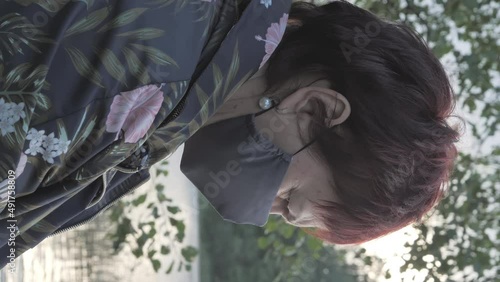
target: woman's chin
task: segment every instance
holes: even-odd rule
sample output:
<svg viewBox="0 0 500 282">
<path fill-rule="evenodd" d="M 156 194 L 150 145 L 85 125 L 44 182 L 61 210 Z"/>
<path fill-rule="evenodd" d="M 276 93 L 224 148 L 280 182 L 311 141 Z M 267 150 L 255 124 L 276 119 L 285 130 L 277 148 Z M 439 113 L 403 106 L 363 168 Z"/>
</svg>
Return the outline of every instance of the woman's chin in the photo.
<svg viewBox="0 0 500 282">
<path fill-rule="evenodd" d="M 271 209 L 270 213 L 269 214 L 283 215 L 282 214 L 282 212 L 280 211 Z"/>
</svg>

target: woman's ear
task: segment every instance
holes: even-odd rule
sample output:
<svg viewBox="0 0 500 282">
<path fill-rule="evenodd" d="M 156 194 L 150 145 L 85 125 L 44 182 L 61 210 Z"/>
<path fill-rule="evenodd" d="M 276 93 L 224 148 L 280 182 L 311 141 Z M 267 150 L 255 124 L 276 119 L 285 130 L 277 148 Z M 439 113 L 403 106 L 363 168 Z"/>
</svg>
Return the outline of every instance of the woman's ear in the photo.
<svg viewBox="0 0 500 282">
<path fill-rule="evenodd" d="M 308 86 L 299 89 L 287 97 L 280 103 L 279 108 L 288 112 L 293 112 L 299 114 L 305 114 L 311 117 L 314 115 L 315 108 L 313 104 L 314 99 L 320 100 L 325 108 L 326 115 L 325 122 L 326 126 L 331 127 L 343 123 L 349 116 L 351 112 L 351 107 L 345 96 L 329 88 L 317 86 Z"/>
</svg>

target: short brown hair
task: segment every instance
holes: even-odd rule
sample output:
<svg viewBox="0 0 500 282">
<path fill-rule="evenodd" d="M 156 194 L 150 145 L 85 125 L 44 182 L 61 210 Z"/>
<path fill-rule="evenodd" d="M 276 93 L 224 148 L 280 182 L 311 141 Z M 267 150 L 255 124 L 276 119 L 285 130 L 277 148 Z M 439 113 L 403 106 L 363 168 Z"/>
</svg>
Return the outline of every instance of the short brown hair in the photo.
<svg viewBox="0 0 500 282">
<path fill-rule="evenodd" d="M 328 242 L 341 244 L 365 242 L 401 228 L 420 219 L 442 198 L 457 155 L 455 144 L 461 134 L 446 122 L 455 107 L 454 93 L 442 65 L 419 35 L 404 24 L 386 21 L 369 12 L 344 1 L 336 1 L 323 6 L 300 2 L 293 3 L 288 18 L 301 21 L 299 25 L 288 26 L 282 41 L 270 58 L 265 76 L 269 89 L 278 88 L 295 75 L 309 72 L 320 73 L 333 85 L 333 89 L 346 97 L 351 105 L 351 115 L 345 122 L 330 129 L 320 122 L 312 128 L 305 141 L 316 138 L 312 148 L 315 155 L 323 160 L 330 167 L 334 181 L 332 185 L 339 202 L 317 203 L 318 213 L 327 229 L 308 232 Z M 317 120 L 325 121 L 325 106 L 318 102 Z"/>
</svg>

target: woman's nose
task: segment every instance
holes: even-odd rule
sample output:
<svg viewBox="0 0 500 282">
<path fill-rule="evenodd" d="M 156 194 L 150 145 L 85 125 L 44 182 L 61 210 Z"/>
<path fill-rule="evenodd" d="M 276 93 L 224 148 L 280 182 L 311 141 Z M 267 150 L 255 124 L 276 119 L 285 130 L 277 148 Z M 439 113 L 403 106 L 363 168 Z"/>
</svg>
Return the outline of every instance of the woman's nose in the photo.
<svg viewBox="0 0 500 282">
<path fill-rule="evenodd" d="M 286 214 L 283 215 L 286 217 L 287 221 L 292 222 L 292 224 L 295 220 L 296 222 L 297 216 L 297 215 L 293 213 L 293 211 L 287 208 L 286 209 Z"/>
<path fill-rule="evenodd" d="M 272 205 L 270 213 L 273 214 L 279 214 L 281 215 L 285 213 L 287 208 L 286 207 L 288 203 L 287 201 L 279 197 L 276 197 Z"/>
</svg>

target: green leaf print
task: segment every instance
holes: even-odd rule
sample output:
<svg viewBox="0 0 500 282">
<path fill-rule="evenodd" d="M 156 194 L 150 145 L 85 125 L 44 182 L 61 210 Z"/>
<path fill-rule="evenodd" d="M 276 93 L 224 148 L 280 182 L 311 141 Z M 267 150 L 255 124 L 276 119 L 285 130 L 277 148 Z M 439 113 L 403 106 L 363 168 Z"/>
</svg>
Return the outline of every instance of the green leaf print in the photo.
<svg viewBox="0 0 500 282">
<path fill-rule="evenodd" d="M 4 89 L 9 89 L 12 84 L 16 83 L 20 83 L 21 88 L 22 91 L 25 87 L 22 87 L 25 85 L 21 85 L 23 82 L 22 76 L 25 72 L 31 68 L 31 64 L 29 63 L 24 63 L 17 66 L 12 70 L 8 73 L 4 80 Z"/>
<path fill-rule="evenodd" d="M 143 84 L 147 84 L 151 82 L 151 78 L 149 76 L 148 71 L 144 65 L 141 61 L 133 51 L 126 47 L 124 47 L 122 51 L 125 56 L 125 58 L 127 61 L 128 68 L 132 74 L 133 75 Z"/>
<path fill-rule="evenodd" d="M 132 145 L 126 144 L 120 144 L 113 145 L 107 154 L 107 155 L 111 156 L 115 156 L 122 157 L 127 155 L 131 151 L 134 146 L 132 143 Z M 105 157 L 104 155 L 103 158 Z"/>
<path fill-rule="evenodd" d="M 195 86 L 195 89 L 199 103 L 202 106 L 200 111 L 201 115 L 201 119 L 202 119 L 201 123 L 204 124 L 208 119 L 208 107 L 204 106 L 207 102 L 209 99 L 208 95 L 205 92 L 197 83 Z"/>
<path fill-rule="evenodd" d="M 20 92 L 34 91 L 28 94 L 33 94 L 39 91 L 43 87 L 43 83 L 48 72 L 48 67 L 45 65 L 39 65 L 33 69 L 33 65 L 30 63 L 23 63 L 18 65 L 7 74 L 3 80 L 4 82 L 2 90 L 11 90 L 11 88 L 15 83 L 16 89 L 19 93 L 13 93 L 16 94 L 25 94 Z"/>
<path fill-rule="evenodd" d="M 102 32 L 119 27 L 126 25 L 132 22 L 145 12 L 149 8 L 134 8 L 126 11 L 122 13 L 116 17 L 111 21 L 99 29 L 98 32 Z"/>
<path fill-rule="evenodd" d="M 8 101 L 13 102 L 15 97 L 28 95 L 34 98 L 34 105 L 28 105 L 30 100 L 27 98 L 18 99 L 24 101 L 26 105 L 38 108 L 44 111 L 48 110 L 51 105 L 50 99 L 45 95 L 40 92 L 46 85 L 45 79 L 48 72 L 48 67 L 45 65 L 38 65 L 34 69 L 32 63 L 24 63 L 19 65 L 18 65 L 7 73 L 6 76 L 3 76 L 3 69 L 0 74 L 0 81 L 4 81 L 1 89 L 0 87 L 0 95 Z"/>
<path fill-rule="evenodd" d="M 24 6 L 28 6 L 32 4 L 34 4 L 38 5 L 44 9 L 49 12 L 56 13 L 60 11 L 64 6 L 70 2 L 72 1 L 70 0 L 56 0 L 58 1 L 50 0 L 13 0 L 17 3 Z M 95 1 L 96 0 L 73 0 L 73 2 L 83 2 L 86 4 L 87 8 L 88 9 L 94 5 Z"/>
<path fill-rule="evenodd" d="M 204 2 L 199 1 L 201 2 L 196 3 L 200 6 L 195 10 L 194 14 L 200 15 L 199 18 L 196 19 L 192 22 L 198 22 L 205 21 L 210 18 L 213 14 L 213 11 L 210 10 L 215 9 L 217 9 L 217 5 L 209 5 L 208 9 Z M 209 29 L 210 25 L 206 25 L 206 27 L 203 33 L 203 36 L 206 36 L 207 33 L 206 33 Z"/>
<path fill-rule="evenodd" d="M 58 130 L 59 138 L 60 141 L 64 142 L 68 141 L 67 134 L 67 132 L 64 125 L 63 121 L 60 119 L 58 119 L 57 122 L 57 126 Z"/>
<path fill-rule="evenodd" d="M 199 129 L 201 125 L 195 120 L 197 119 L 193 119 L 190 123 L 189 121 L 188 127 L 188 131 L 190 137 L 191 136 Z"/>
<path fill-rule="evenodd" d="M 173 3 L 176 0 L 153 0 L 146 3 L 149 5 L 153 5 L 158 7 L 155 8 L 160 8 L 165 7 Z"/>
<path fill-rule="evenodd" d="M 164 99 L 164 103 L 167 104 L 167 110 L 172 110 L 173 106 L 173 104 L 170 97 L 169 96 L 165 96 Z"/>
<path fill-rule="evenodd" d="M 60 0 L 56 1 L 52 0 L 15 0 L 15 2 L 24 6 L 28 6 L 32 4 L 36 4 L 43 8 L 44 9 L 49 12 L 55 13 L 62 9 L 65 5 L 71 1 L 72 0 Z"/>
<path fill-rule="evenodd" d="M 169 56 L 160 50 L 156 48 L 139 44 L 131 44 L 132 46 L 136 48 L 140 51 L 144 52 L 149 59 L 154 62 L 161 65 L 174 65 L 178 67 L 177 63 Z"/>
<path fill-rule="evenodd" d="M 118 81 L 119 81 L 126 86 L 127 86 L 125 79 L 125 69 L 121 62 L 120 62 L 116 56 L 110 49 L 106 48 L 97 52 L 103 64 L 103 65 L 110 75 Z"/>
<path fill-rule="evenodd" d="M 55 230 L 56 228 L 57 227 L 48 221 L 49 220 L 42 219 L 40 220 L 34 224 L 31 230 L 41 232 L 45 232 L 48 230 Z M 48 213 L 47 211 L 46 213 Z"/>
<path fill-rule="evenodd" d="M 78 1 L 84 2 L 87 6 L 87 10 L 92 7 L 93 3 L 94 5 L 95 0 L 80 0 Z"/>
<path fill-rule="evenodd" d="M 89 60 L 85 56 L 81 51 L 76 48 L 70 47 L 65 48 L 65 49 L 69 56 L 75 68 L 79 74 L 91 81 L 95 84 L 99 86 L 105 88 L 102 84 L 102 79 L 100 73 L 95 69 L 93 67 Z"/>
<path fill-rule="evenodd" d="M 148 40 L 160 37 L 165 33 L 165 31 L 160 29 L 154 28 L 143 28 L 131 31 L 122 33 L 117 35 L 118 36 L 126 37 L 130 37 L 136 40 Z"/>
<path fill-rule="evenodd" d="M 23 46 L 26 46 L 35 52 L 41 53 L 39 47 L 35 45 L 35 42 L 52 42 L 52 40 L 46 37 L 44 33 L 28 21 L 27 18 L 17 13 L 10 13 L 0 17 L 0 61 L 4 61 L 4 53 L 5 51 L 11 55 L 19 54 L 23 54 Z"/>
<path fill-rule="evenodd" d="M 9 150 L 16 151 L 22 149 L 22 145 L 24 144 L 26 133 L 27 132 L 25 124 L 27 124 L 27 120 L 26 118 L 22 120 L 22 124 L 16 123 L 14 127 L 15 127 L 15 131 L 8 134 L 4 136 L 0 136 L 3 140 L 2 141 L 2 146 L 6 146 Z M 7 165 L 15 161 L 5 159 L 2 161 L 7 161 L 7 163 L 0 162 L 0 166 L 4 168 L 8 167 Z M 2 158 L 10 158 L 10 156 L 6 155 Z M 7 168 L 12 170 L 12 167 Z"/>
<path fill-rule="evenodd" d="M 175 1 L 176 5 L 176 6 L 174 10 L 174 14 L 176 14 L 182 10 L 188 3 L 192 5 L 192 4 L 201 3 L 201 1 L 197 1 L 193 3 L 193 1 L 185 0 L 181 0 L 183 1 Z"/>
<path fill-rule="evenodd" d="M 142 62 L 132 50 L 126 47 L 125 46 L 122 50 L 122 51 L 126 59 L 128 67 L 130 71 L 137 79 L 139 81 L 143 84 L 149 84 L 151 80 L 147 70 L 145 66 Z"/>
<path fill-rule="evenodd" d="M 85 125 L 85 130 L 82 130 L 83 125 L 84 127 L 84 122 L 86 122 L 86 118 L 88 113 L 88 106 L 80 119 L 80 123 L 77 128 L 74 135 L 71 140 L 73 140 L 69 147 L 66 154 L 69 156 L 73 155 L 75 150 L 77 149 L 77 145 L 89 135 L 91 130 L 94 128 L 95 122 L 95 118 L 87 123 L 87 125 Z M 63 126 L 62 121 L 57 125 L 59 126 Z"/>
<path fill-rule="evenodd" d="M 35 97 L 36 107 L 41 110 L 43 111 L 47 111 L 51 106 L 51 104 L 50 100 L 47 96 L 40 93 L 37 93 L 33 96 Z"/>
<path fill-rule="evenodd" d="M 215 63 L 212 65 L 213 71 L 213 78 L 215 87 L 212 95 L 213 99 L 213 111 L 215 111 L 217 104 L 218 103 L 222 103 L 222 100 L 221 102 L 217 102 L 218 100 L 224 98 L 218 96 L 222 96 L 221 91 L 223 85 L 222 84 L 223 77 L 220 69 Z"/>
<path fill-rule="evenodd" d="M 178 96 L 179 97 L 183 96 L 186 92 L 188 87 L 188 82 L 186 81 L 181 81 L 174 83 L 170 83 L 169 85 L 171 89 L 171 92 L 177 100 Z"/>
<path fill-rule="evenodd" d="M 87 17 L 77 22 L 70 27 L 66 30 L 65 37 L 85 32 L 90 30 L 94 28 L 103 22 L 103 20 L 107 17 L 109 13 L 109 7 L 105 7 L 90 13 Z"/>
<path fill-rule="evenodd" d="M 226 77 L 223 94 L 224 92 L 227 96 L 229 94 L 228 92 L 228 88 L 229 86 L 233 81 L 239 69 L 239 65 L 240 61 L 239 58 L 239 51 L 238 42 L 237 40 L 234 49 L 230 67 L 229 66 L 229 71 Z M 226 99 L 226 97 L 223 98 Z"/>
<path fill-rule="evenodd" d="M 236 42 L 233 53 L 232 59 L 227 73 L 223 75 L 219 67 L 215 64 L 213 64 L 213 78 L 215 87 L 214 91 L 212 95 L 213 104 L 213 112 L 221 104 L 227 99 L 245 82 L 253 75 L 252 72 L 249 72 L 243 76 L 243 78 L 239 81 L 230 89 L 229 88 L 233 83 L 239 69 L 240 65 L 238 42 Z"/>
<path fill-rule="evenodd" d="M 25 114 L 17 121 L 12 124 L 14 130 L 0 137 L 1 146 L 9 148 L 9 150 L 16 151 L 20 150 L 24 143 L 26 134 L 31 117 L 30 113 L 33 113 L 36 108 L 44 112 L 49 109 L 51 105 L 51 100 L 40 92 L 45 85 L 45 79 L 48 69 L 47 65 L 39 65 L 35 67 L 30 63 L 23 63 L 15 67 L 4 75 L 3 64 L 1 70 L 0 79 L 3 83 L 0 89 L 0 96 L 3 102 L 7 102 L 14 103 L 18 105 L 22 105 Z M 6 165 L 0 162 L 0 166 Z"/>
</svg>

